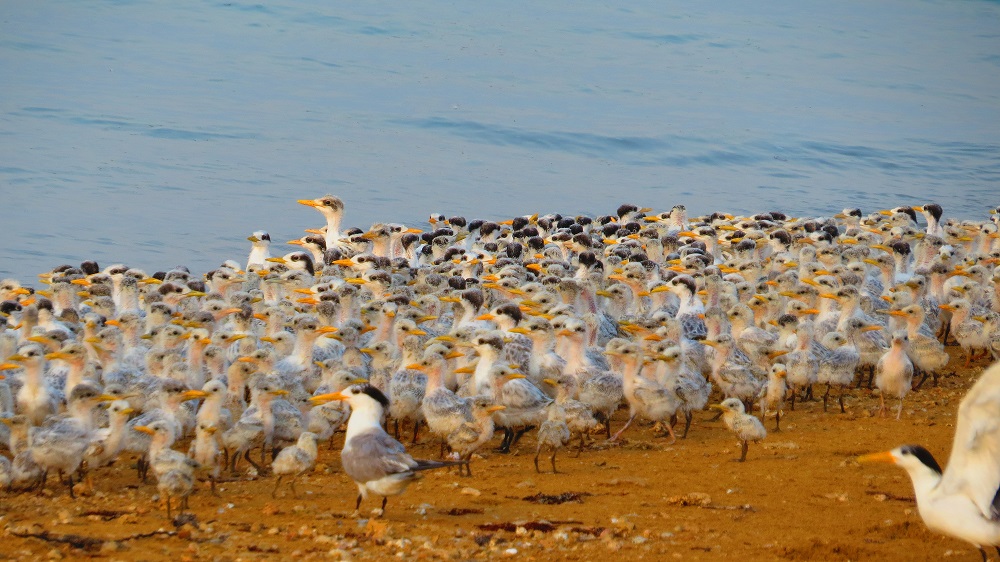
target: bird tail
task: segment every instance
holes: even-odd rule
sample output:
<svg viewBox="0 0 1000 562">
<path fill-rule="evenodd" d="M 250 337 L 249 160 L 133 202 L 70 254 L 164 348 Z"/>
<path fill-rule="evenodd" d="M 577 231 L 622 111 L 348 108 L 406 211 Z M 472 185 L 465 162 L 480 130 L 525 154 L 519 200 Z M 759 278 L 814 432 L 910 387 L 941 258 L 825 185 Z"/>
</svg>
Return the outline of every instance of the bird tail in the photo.
<svg viewBox="0 0 1000 562">
<path fill-rule="evenodd" d="M 469 460 L 447 461 L 438 461 L 414 459 L 417 464 L 416 466 L 409 469 L 414 472 L 436 469 L 460 465 L 469 465 Z"/>
</svg>

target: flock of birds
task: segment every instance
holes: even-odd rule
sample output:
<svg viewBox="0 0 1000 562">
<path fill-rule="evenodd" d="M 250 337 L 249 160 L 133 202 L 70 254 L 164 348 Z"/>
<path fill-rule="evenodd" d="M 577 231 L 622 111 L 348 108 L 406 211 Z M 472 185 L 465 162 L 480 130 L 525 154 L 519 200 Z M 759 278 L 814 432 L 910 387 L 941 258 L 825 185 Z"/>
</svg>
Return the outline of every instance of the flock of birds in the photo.
<svg viewBox="0 0 1000 562">
<path fill-rule="evenodd" d="M 524 434 L 537 428 L 534 466 L 547 448 L 553 473 L 557 451 L 572 445 L 582 452 L 597 433 L 614 442 L 640 418 L 673 441 L 681 418 L 686 439 L 694 413 L 711 404 L 742 444 L 741 462 L 746 459 L 749 443 L 767 436 L 760 418 L 774 413 L 775 430 L 796 401 L 835 398 L 842 413 L 852 387 L 878 386 L 885 416 L 887 399 L 897 400 L 896 417 L 902 416 L 904 396 L 947 367 L 946 342 L 956 341 L 967 361 L 1000 356 L 1000 207 L 981 222 L 944 219 L 940 205 L 903 206 L 866 215 L 856 208 L 825 218 L 795 218 L 776 211 L 741 218 L 722 213 L 690 218 L 682 204 L 660 213 L 626 204 L 607 217 L 531 215 L 498 222 L 432 215 L 425 231 L 389 223 L 342 230 L 344 202 L 331 195 L 298 202 L 320 211 L 327 224 L 287 243 L 300 248 L 276 257 L 267 231 L 254 232 L 246 265 L 230 261 L 200 277 L 183 267 L 151 274 L 125 266 L 65 265 L 39 276 L 45 290 L 0 281 L 0 440 L 13 459 L 0 456 L 0 483 L 17 489 L 43 488 L 50 472 L 86 488 L 90 475 L 123 456 L 133 456 L 143 481 L 151 467 L 170 514 L 172 497 L 183 506 L 200 478 L 215 483 L 225 468 L 236 473 L 245 459 L 256 471 L 294 482 L 317 460 L 317 442 L 329 441 L 346 424 L 341 465 L 358 486 L 358 508 L 369 495 L 385 499 L 401 492 L 423 470 L 451 466 L 471 476 L 471 459 L 500 433 L 499 451 L 508 453 Z M 416 442 L 423 429 L 441 443 L 441 460 L 414 460 L 400 441 L 401 430 Z M 612 415 L 624 405 L 629 419 L 612 435 Z"/>
</svg>

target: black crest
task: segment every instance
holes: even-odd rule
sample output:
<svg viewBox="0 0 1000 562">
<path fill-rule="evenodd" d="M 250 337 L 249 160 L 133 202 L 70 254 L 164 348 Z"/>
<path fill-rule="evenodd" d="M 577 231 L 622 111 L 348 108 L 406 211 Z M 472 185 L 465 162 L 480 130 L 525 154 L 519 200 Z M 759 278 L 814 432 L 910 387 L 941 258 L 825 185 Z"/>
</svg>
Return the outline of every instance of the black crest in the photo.
<svg viewBox="0 0 1000 562">
<path fill-rule="evenodd" d="M 381 404 L 382 408 L 389 408 L 389 400 L 382 391 L 370 384 L 365 383 L 358 385 L 358 390 L 362 393 L 366 394 Z"/>
<path fill-rule="evenodd" d="M 913 455 L 925 465 L 933 470 L 938 474 L 942 474 L 942 469 L 933 456 L 927 449 L 919 445 L 905 445 L 900 448 L 903 454 Z"/>
</svg>

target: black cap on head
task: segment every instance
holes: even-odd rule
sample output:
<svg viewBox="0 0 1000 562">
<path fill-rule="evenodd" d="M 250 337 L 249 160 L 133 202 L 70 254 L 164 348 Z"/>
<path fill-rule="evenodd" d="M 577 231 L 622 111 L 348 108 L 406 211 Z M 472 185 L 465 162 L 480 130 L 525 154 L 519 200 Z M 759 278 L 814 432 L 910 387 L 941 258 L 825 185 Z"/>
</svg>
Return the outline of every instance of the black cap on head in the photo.
<svg viewBox="0 0 1000 562">
<path fill-rule="evenodd" d="M 90 275 L 98 273 L 101 270 L 97 262 L 92 260 L 88 260 L 81 263 L 80 268 L 85 274 Z"/>
<path fill-rule="evenodd" d="M 919 459 L 924 465 L 930 468 L 939 474 L 941 474 L 942 470 L 940 466 L 929 451 L 920 445 L 907 445 L 900 447 L 902 453 L 912 455 Z"/>
<path fill-rule="evenodd" d="M 361 392 L 369 396 L 380 404 L 384 408 L 389 408 L 389 399 L 376 387 L 366 383 L 366 384 L 359 385 Z"/>
</svg>

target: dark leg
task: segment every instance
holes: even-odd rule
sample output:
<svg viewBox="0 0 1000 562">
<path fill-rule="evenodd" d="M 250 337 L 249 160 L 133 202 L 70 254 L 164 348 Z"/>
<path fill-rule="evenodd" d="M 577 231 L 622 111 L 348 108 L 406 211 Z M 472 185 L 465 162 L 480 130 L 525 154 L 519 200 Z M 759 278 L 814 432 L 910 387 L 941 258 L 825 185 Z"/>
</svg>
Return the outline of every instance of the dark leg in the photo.
<svg viewBox="0 0 1000 562">
<path fill-rule="evenodd" d="M 555 460 L 558 449 L 554 447 L 553 450 L 552 454 L 551 459 L 550 459 L 553 471 L 554 474 L 559 472 L 557 471 Z"/>
<path fill-rule="evenodd" d="M 808 400 L 814 400 L 813 388 L 812 384 L 811 384 L 807 386 L 805 395 L 803 399 L 803 401 Z"/>
<path fill-rule="evenodd" d="M 356 511 L 359 511 L 363 496 L 361 493 L 359 493 L 356 502 Z"/>
<path fill-rule="evenodd" d="M 67 475 L 69 488 L 69 492 L 70 496 L 72 499 L 76 499 L 75 496 L 73 489 L 73 478 L 72 473 L 68 474 Z"/>
<path fill-rule="evenodd" d="M 681 439 L 686 439 L 693 417 L 693 412 L 687 411 L 684 413 L 685 417 L 685 423 L 684 432 Z"/>
<path fill-rule="evenodd" d="M 282 477 L 283 476 L 279 475 L 276 480 L 275 485 L 273 489 L 271 494 L 272 498 L 276 497 L 276 494 L 280 485 L 281 479 L 282 481 Z"/>
<path fill-rule="evenodd" d="M 515 446 L 519 441 L 522 436 L 527 432 L 533 429 L 536 426 L 528 426 L 521 429 L 515 434 L 510 447 Z"/>
<path fill-rule="evenodd" d="M 165 493 L 166 504 L 168 515 L 168 519 L 172 521 L 173 520 L 171 508 L 171 499 L 169 495 Z"/>
<path fill-rule="evenodd" d="M 795 411 L 795 402 L 797 393 L 795 388 L 793 388 L 790 394 L 791 394 L 791 408 L 790 406 L 791 411 Z"/>
<path fill-rule="evenodd" d="M 510 448 L 514 433 L 512 429 L 505 427 L 503 429 L 504 435 L 498 452 L 506 454 L 510 452 Z"/>
<path fill-rule="evenodd" d="M 828 411 L 827 410 L 827 404 L 830 391 L 830 384 L 827 384 L 827 389 L 825 394 L 824 395 L 823 400 L 824 412 Z"/>
<path fill-rule="evenodd" d="M 541 448 L 540 445 L 536 451 L 536 454 L 534 458 L 534 464 L 536 469 L 536 473 L 540 473 L 540 470 L 538 465 L 538 461 L 540 453 Z"/>
<path fill-rule="evenodd" d="M 844 404 L 844 395 L 845 389 L 846 388 L 842 387 L 838 399 L 840 407 L 841 413 L 846 413 L 845 407 Z"/>
<path fill-rule="evenodd" d="M 743 440 L 742 445 L 742 451 L 741 456 L 739 460 L 739 462 L 743 462 L 745 461 L 748 450 L 748 442 Z"/>
<path fill-rule="evenodd" d="M 244 457 L 255 469 L 259 475 L 263 474 L 263 470 L 261 466 L 255 463 L 251 457 L 250 450 L 244 451 Z"/>
<path fill-rule="evenodd" d="M 421 422 L 419 420 L 415 420 L 414 423 L 413 434 L 413 438 L 411 444 L 415 444 L 414 445 L 418 443 L 418 433 L 420 426 Z"/>
<path fill-rule="evenodd" d="M 216 497 L 220 497 L 216 490 L 216 477 L 214 476 L 210 476 L 211 489 L 211 493 Z"/>
<path fill-rule="evenodd" d="M 47 475 L 48 471 L 45 469 L 42 473 L 38 483 L 38 490 L 40 494 L 44 489 L 45 485 L 47 481 Z"/>
<path fill-rule="evenodd" d="M 297 492 L 295 488 L 295 482 L 298 475 L 294 475 L 290 483 L 290 488 L 292 492 L 293 496 L 293 498 L 298 499 Z"/>
<path fill-rule="evenodd" d="M 399 420 L 394 420 L 394 437 L 398 440 L 400 436 Z"/>
<path fill-rule="evenodd" d="M 383 497 L 382 501 L 381 506 L 382 515 L 384 516 L 386 504 L 387 504 L 387 497 Z"/>
<path fill-rule="evenodd" d="M 579 447 L 574 458 L 578 458 L 582 452 L 582 451 L 584 447 L 584 435 L 582 431 L 579 436 L 580 438 L 579 443 Z"/>
<path fill-rule="evenodd" d="M 780 432 L 780 423 L 781 411 L 780 406 L 776 411 L 776 421 L 775 432 Z"/>
</svg>

